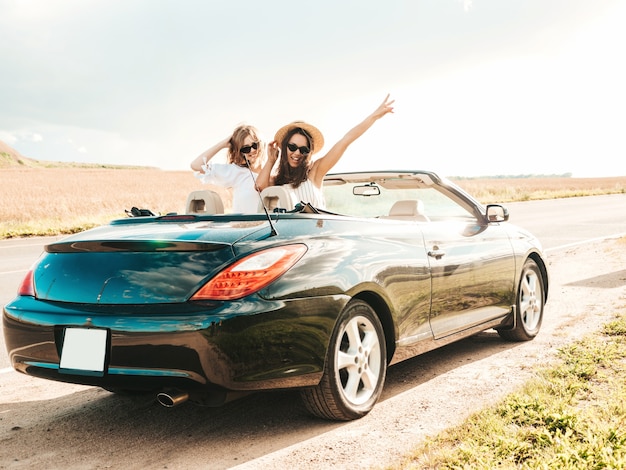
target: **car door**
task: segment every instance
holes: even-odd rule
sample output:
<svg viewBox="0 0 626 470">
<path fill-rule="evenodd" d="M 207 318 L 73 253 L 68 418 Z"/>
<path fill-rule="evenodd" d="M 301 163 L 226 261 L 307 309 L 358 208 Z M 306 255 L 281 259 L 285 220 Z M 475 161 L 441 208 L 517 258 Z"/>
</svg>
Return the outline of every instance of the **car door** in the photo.
<svg viewBox="0 0 626 470">
<path fill-rule="evenodd" d="M 447 200 L 444 204 L 453 204 L 444 210 L 440 207 L 438 215 L 432 214 L 430 223 L 422 224 L 425 246 L 430 264 L 432 293 L 430 324 L 435 338 L 442 338 L 468 328 L 506 315 L 511 308 L 515 278 L 515 261 L 510 240 L 504 227 L 498 223 L 486 223 L 472 215 L 456 202 Z"/>
</svg>

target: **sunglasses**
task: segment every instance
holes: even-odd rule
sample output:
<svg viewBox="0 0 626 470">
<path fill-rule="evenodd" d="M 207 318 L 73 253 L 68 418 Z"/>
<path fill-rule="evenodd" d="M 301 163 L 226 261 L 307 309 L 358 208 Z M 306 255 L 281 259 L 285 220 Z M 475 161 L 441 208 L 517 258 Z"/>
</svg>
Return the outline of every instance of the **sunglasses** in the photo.
<svg viewBox="0 0 626 470">
<path fill-rule="evenodd" d="M 310 148 L 306 146 L 303 146 L 299 147 L 295 144 L 291 143 L 287 143 L 287 148 L 292 152 L 296 152 L 294 151 L 299 150 L 302 155 L 305 156 L 309 154 L 310 152 Z"/>
<path fill-rule="evenodd" d="M 240 149 L 241 153 L 246 154 L 250 153 L 252 149 L 257 150 L 259 145 L 258 142 L 255 142 L 250 145 L 244 146 Z"/>
</svg>

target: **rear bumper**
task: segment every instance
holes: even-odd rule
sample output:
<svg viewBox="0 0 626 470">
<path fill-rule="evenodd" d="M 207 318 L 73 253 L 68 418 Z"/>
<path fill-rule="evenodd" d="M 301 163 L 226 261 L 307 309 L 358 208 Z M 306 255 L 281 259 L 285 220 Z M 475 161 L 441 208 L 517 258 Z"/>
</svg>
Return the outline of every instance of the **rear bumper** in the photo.
<svg viewBox="0 0 626 470">
<path fill-rule="evenodd" d="M 4 307 L 3 328 L 8 354 L 14 369 L 25 374 L 58 381 L 98 386 L 109 389 L 152 390 L 167 388 L 247 391 L 310 386 L 318 383 L 321 377 L 330 335 L 337 315 L 348 300 L 343 296 L 325 296 L 283 301 L 267 301 L 257 297 L 240 302 L 218 303 L 186 303 L 155 307 L 145 306 L 109 306 L 102 308 L 91 306 L 39 301 L 31 297 L 20 297 Z M 95 374 L 61 370 L 59 366 L 64 345 L 64 334 L 67 327 L 106 329 L 107 338 L 103 372 Z"/>
</svg>

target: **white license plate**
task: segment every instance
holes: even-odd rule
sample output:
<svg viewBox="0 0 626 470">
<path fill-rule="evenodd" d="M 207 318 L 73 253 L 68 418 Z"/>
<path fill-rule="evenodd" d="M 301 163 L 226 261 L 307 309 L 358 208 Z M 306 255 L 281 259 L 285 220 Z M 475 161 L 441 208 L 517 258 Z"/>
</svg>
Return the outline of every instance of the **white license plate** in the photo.
<svg viewBox="0 0 626 470">
<path fill-rule="evenodd" d="M 103 375 L 107 343 L 107 330 L 103 329 L 66 328 L 60 363 L 60 372 L 90 375 Z"/>
</svg>

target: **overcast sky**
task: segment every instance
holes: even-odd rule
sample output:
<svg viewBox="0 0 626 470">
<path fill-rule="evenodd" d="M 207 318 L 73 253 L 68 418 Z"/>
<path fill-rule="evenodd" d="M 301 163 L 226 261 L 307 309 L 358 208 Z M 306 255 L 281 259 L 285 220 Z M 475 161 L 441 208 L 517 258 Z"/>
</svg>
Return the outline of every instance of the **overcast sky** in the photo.
<svg viewBox="0 0 626 470">
<path fill-rule="evenodd" d="M 333 171 L 375 169 L 430 169 L 448 176 L 462 176 L 572 173 L 576 176 L 626 176 L 626 0 L 327 0 L 239 0 L 0 0 L 0 139 L 28 157 L 44 160 L 146 165 L 185 171 L 193 158 L 244 122 L 256 125 L 270 140 L 277 128 L 296 119 L 307 120 L 323 130 L 328 147 L 378 106 L 388 92 L 396 99 L 394 114 L 383 117 L 349 149 Z"/>
</svg>

